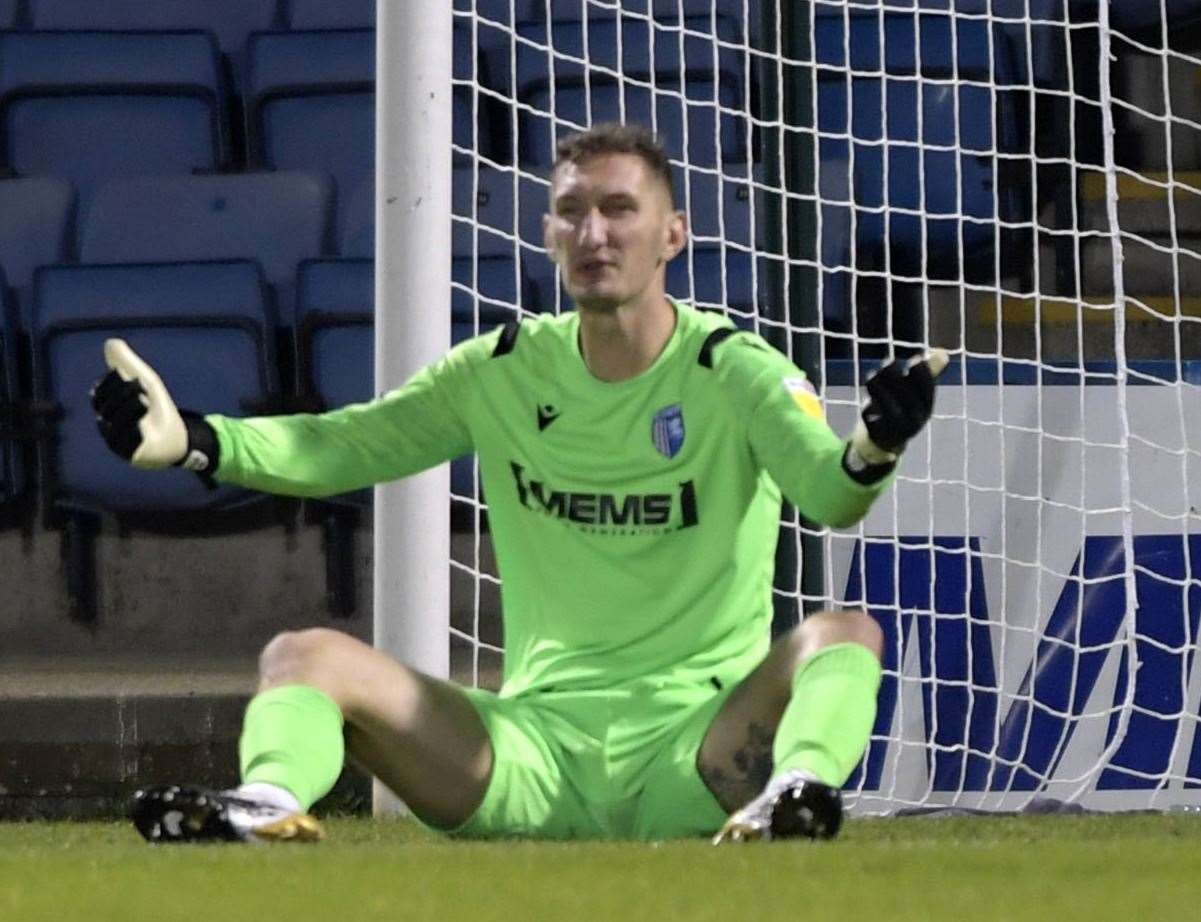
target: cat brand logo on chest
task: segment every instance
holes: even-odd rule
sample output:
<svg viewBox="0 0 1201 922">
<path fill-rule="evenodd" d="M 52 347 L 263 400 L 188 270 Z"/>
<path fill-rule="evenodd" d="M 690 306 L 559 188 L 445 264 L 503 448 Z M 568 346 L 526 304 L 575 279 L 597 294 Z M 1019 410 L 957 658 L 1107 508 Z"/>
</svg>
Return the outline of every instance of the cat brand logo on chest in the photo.
<svg viewBox="0 0 1201 922">
<path fill-rule="evenodd" d="M 667 458 L 673 458 L 680 450 L 685 438 L 685 428 L 681 405 L 677 403 L 665 407 L 657 412 L 653 418 L 651 434 L 652 441 L 658 451 Z"/>
</svg>

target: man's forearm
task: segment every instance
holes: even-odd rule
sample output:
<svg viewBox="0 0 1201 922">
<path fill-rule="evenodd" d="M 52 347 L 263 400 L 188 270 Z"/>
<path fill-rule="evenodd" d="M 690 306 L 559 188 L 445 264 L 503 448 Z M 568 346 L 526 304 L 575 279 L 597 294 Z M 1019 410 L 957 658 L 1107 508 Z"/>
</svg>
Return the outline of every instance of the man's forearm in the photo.
<svg viewBox="0 0 1201 922">
<path fill-rule="evenodd" d="M 846 461 L 848 447 L 845 443 L 824 454 L 820 464 L 815 467 L 812 486 L 806 492 L 806 502 L 801 508 L 806 516 L 822 524 L 843 529 L 855 524 L 864 517 L 877 497 L 890 485 L 895 474 L 895 464 L 867 470 L 867 477 L 861 480 L 848 467 Z"/>
</svg>

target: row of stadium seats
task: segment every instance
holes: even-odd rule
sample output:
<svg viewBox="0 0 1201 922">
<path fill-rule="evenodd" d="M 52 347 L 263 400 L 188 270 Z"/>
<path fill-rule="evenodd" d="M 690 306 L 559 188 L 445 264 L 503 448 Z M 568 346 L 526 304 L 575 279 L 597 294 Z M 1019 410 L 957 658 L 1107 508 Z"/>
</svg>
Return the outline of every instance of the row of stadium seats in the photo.
<svg viewBox="0 0 1201 922">
<path fill-rule="evenodd" d="M 373 29 L 253 33 L 247 38 L 241 76 L 232 92 L 221 66 L 214 35 L 206 32 L 0 32 L 0 111 L 9 143 L 0 167 L 20 175 L 58 175 L 74 180 L 86 198 L 96 183 L 114 175 L 227 169 L 244 164 L 253 169 L 310 168 L 330 173 L 341 190 L 349 191 L 372 169 L 375 34 Z M 680 42 L 656 29 L 653 56 L 645 24 L 623 19 L 624 77 L 557 68 L 553 81 L 548 78 L 545 54 L 522 42 L 517 45 L 516 87 L 507 94 L 523 104 L 515 140 L 495 98 L 472 92 L 472 79 L 491 89 L 504 82 L 489 75 L 509 73 L 508 62 L 491 61 L 510 45 L 484 46 L 471 58 L 469 26 L 457 25 L 455 141 L 461 151 L 476 150 L 495 163 L 519 162 L 533 171 L 550 164 L 554 123 L 584 124 L 590 106 L 593 120 L 628 118 L 655 121 L 678 157 L 686 149 L 690 163 L 703 167 L 751 162 L 750 142 L 738 110 L 746 92 L 737 53 L 728 52 L 717 73 L 700 58 L 706 39 L 695 36 L 697 62 L 680 60 Z M 555 22 L 555 50 L 582 56 L 583 23 Z M 616 42 L 616 23 L 611 19 L 588 23 L 589 41 Z M 82 135 L 91 141 L 84 149 L 66 142 Z"/>
<path fill-rule="evenodd" d="M 514 162 L 510 146 L 492 135 L 510 120 L 487 113 L 494 95 L 478 100 L 477 118 L 471 118 L 470 90 L 476 84 L 520 104 L 515 162 L 537 167 L 550 161 L 553 123 L 579 124 L 621 116 L 654 121 L 671 144 L 693 164 L 747 163 L 756 155 L 739 110 L 754 109 L 757 95 L 741 19 L 696 3 L 673 29 L 638 18 L 590 10 L 587 18 L 520 21 L 513 27 L 493 27 L 488 19 L 455 19 L 460 140 L 497 162 Z M 918 57 L 918 18 L 908 12 L 853 11 L 831 4 L 816 4 L 814 41 L 818 78 L 826 91 L 845 85 L 848 68 L 867 95 L 855 101 L 854 138 L 869 141 L 880 137 L 886 120 L 893 140 L 916 140 L 916 125 L 923 122 L 932 132 L 921 139 L 939 145 L 959 127 L 955 118 L 918 119 L 917 78 L 979 83 L 994 75 L 1000 85 L 1027 85 L 1025 74 L 1008 65 L 1008 33 L 983 19 L 922 16 Z M 203 32 L 94 32 L 9 32 L 0 51 L 4 74 L 0 95 L 22 99 L 70 95 L 72 88 L 107 86 L 124 96 L 167 95 L 205 97 L 217 110 L 207 114 L 217 148 L 209 154 L 217 167 L 231 162 L 226 94 L 213 36 Z M 270 137 L 305 117 L 331 118 L 335 111 L 348 123 L 337 126 L 348 144 L 362 135 L 345 131 L 370 123 L 375 47 L 371 28 L 284 33 L 250 32 L 241 51 L 245 71 L 234 92 L 245 100 L 247 156 L 251 166 L 273 166 L 272 154 L 288 149 L 285 138 Z M 961 101 L 975 128 L 969 147 L 991 150 L 979 113 L 990 109 L 979 85 Z M 847 135 L 845 100 L 819 98 L 819 130 Z M 881 104 L 882 72 L 892 79 L 887 121 Z"/>
<path fill-rule="evenodd" d="M 122 265 L 55 266 L 38 269 L 27 337 L 6 324 L 7 368 L 20 367 L 20 349 L 27 348 L 32 394 L 19 394 L 19 375 L 9 375 L 9 405 L 18 421 L 32 396 L 35 412 L 26 414 L 31 428 L 50 427 L 56 437 L 40 440 L 38 471 L 43 496 L 54 510 L 115 512 L 212 510 L 230 505 L 228 488 L 209 493 L 188 476 L 148 478 L 100 452 L 88 399 L 89 388 L 102 370 L 102 341 L 109 336 L 124 336 L 159 369 L 181 405 L 239 416 L 305 406 L 311 408 L 370 398 L 374 388 L 372 368 L 373 267 L 370 260 L 307 260 L 300 267 L 297 299 L 302 311 L 298 328 L 296 381 L 289 380 L 279 356 L 279 316 L 261 265 L 250 260 Z M 21 495 L 26 473 L 15 458 L 7 467 L 6 488 L 10 498 Z M 344 352 L 335 356 L 326 349 L 326 333 L 354 328 L 356 338 L 335 337 Z"/>
<path fill-rule="evenodd" d="M 215 61 L 211 36 L 205 33 L 0 33 L 0 125 L 8 142 L 0 153 L 0 172 L 15 176 L 51 176 L 73 182 L 85 213 L 98 189 L 115 177 L 223 171 L 237 160 L 256 170 L 306 169 L 331 175 L 339 199 L 368 198 L 374 151 L 374 33 L 368 29 L 329 32 L 255 33 L 250 37 L 245 108 L 245 152 L 235 158 L 229 106 Z M 461 148 L 473 147 L 470 99 L 458 91 L 456 130 Z M 695 201 L 710 201 L 717 176 L 700 172 L 693 179 Z M 713 164 L 716 154 L 693 151 L 695 165 Z M 595 115 L 603 116 L 604 88 L 594 90 Z M 550 154 L 549 120 L 542 120 L 546 143 L 536 147 Z M 492 148 L 485 131 L 478 141 L 481 151 Z M 712 134 L 693 130 L 702 148 Z"/>
<path fill-rule="evenodd" d="M 0 126 L 9 140 L 0 167 L 19 176 L 57 176 L 74 182 L 85 215 L 97 190 L 114 177 L 217 170 L 244 163 L 255 169 L 306 169 L 330 174 L 344 214 L 362 214 L 369 200 L 374 144 L 374 31 L 251 32 L 246 39 L 244 89 L 231 102 L 215 57 L 215 38 L 204 32 L 0 32 Z M 740 18 L 718 4 L 688 2 L 654 7 L 667 24 L 674 8 L 678 29 L 650 28 L 646 20 L 588 7 L 588 19 L 523 20 L 505 3 L 490 12 L 519 17 L 503 29 L 480 4 L 475 20 L 456 17 L 455 152 L 460 175 L 474 167 L 466 151 L 480 151 L 482 172 L 516 161 L 531 174 L 515 182 L 521 215 L 494 227 L 537 247 L 544 192 L 537 179 L 550 157 L 552 129 L 617 115 L 655 119 L 677 157 L 687 150 L 690 168 L 682 185 L 698 236 L 750 247 L 751 184 L 764 180 L 746 117 L 734 114 L 757 101 Z M 988 24 L 981 19 L 922 17 L 920 74 L 914 59 L 915 17 L 910 11 L 884 14 L 816 4 L 818 183 L 824 201 L 822 266 L 845 269 L 854 253 L 858 267 L 901 266 L 924 248 L 933 276 L 954 279 L 965 257 L 987 270 L 993 265 L 989 222 L 1029 220 L 1020 187 L 994 181 L 994 151 L 1016 148 L 1005 119 L 995 120 L 988 91 L 971 80 L 989 75 Z M 507 94 L 519 100 L 516 140 L 505 136 L 513 120 L 494 94 Z M 481 200 L 505 200 L 504 184 L 481 177 Z M 585 49 L 599 68 L 585 72 L 580 61 Z M 997 37 L 992 55 L 1000 62 L 1008 45 Z M 551 39 L 556 53 L 550 61 L 541 45 Z M 535 208 L 522 205 L 528 185 Z M 715 54 L 708 32 L 722 38 Z M 240 109 L 245 126 L 229 119 Z M 956 138 L 969 152 L 950 149 Z M 473 93 L 476 83 L 495 93 Z"/>
<path fill-rule="evenodd" d="M 280 319 L 262 266 L 251 259 L 144 264 L 49 266 L 36 270 L 27 330 L 18 330 L 12 310 L 4 311 L 0 331 L 0 512 L 9 521 L 28 520 L 39 504 L 46 526 L 64 530 L 68 550 L 67 580 L 76 605 L 86 610 L 94 603 L 90 546 L 98 515 L 114 514 L 130 527 L 200 533 L 276 523 L 297 505 L 227 485 L 209 491 L 185 471 L 139 472 L 107 451 L 99 438 L 89 400 L 90 388 L 103 369 L 102 342 L 113 335 L 124 338 L 160 372 L 180 406 L 237 416 L 316 410 L 367 400 L 374 394 L 374 266 L 369 259 L 314 259 L 301 262 L 296 285 L 298 313 L 294 339 L 280 337 Z M 332 609 L 344 614 L 352 608 L 352 524 L 358 511 L 371 503 L 368 491 L 305 504 L 309 517 L 327 529 Z M 509 320 L 514 314 L 485 308 L 460 325 L 459 338 Z M 452 464 L 452 490 L 469 500 L 476 495 L 469 458 Z M 281 355 L 281 342 L 291 342 L 292 356 Z"/>
<path fill-rule="evenodd" d="M 231 11 L 232 5 L 47 2 L 29 4 L 22 21 L 36 28 L 209 28 L 243 65 L 233 104 L 216 57 L 217 39 L 207 32 L 10 32 L 0 35 L 0 125 L 9 140 L 0 167 L 17 175 L 57 175 L 75 182 L 85 212 L 94 190 L 113 176 L 221 169 L 243 162 L 256 169 L 309 169 L 331 174 L 340 199 L 368 198 L 373 148 L 374 32 L 369 28 L 311 31 L 311 27 L 370 25 L 373 4 L 248 4 Z M 1021 107 L 1031 85 L 1054 89 L 1063 69 L 1048 38 L 1061 32 L 983 16 L 987 5 L 964 3 L 887 4 L 880 9 L 821 2 L 813 4 L 818 188 L 829 209 L 823 216 L 821 264 L 829 268 L 894 266 L 903 275 L 956 280 L 966 262 L 982 281 L 992 270 L 996 237 L 989 223 L 1028 224 L 1037 206 L 1019 180 L 1006 182 L 1004 154 L 1025 152 L 1031 144 Z M 759 148 L 739 110 L 758 105 L 747 35 L 762 11 L 709 0 L 628 4 L 617 19 L 612 10 L 571 2 L 545 3 L 481 0 L 457 5 L 455 58 L 457 155 L 476 149 L 493 163 L 546 166 L 555 129 L 607 117 L 654 118 L 676 154 L 688 154 L 690 203 L 714 202 L 730 172 L 745 185 L 763 178 L 754 164 Z M 711 231 L 701 217 L 699 233 L 750 246 L 751 240 L 723 226 Z M 516 138 L 505 137 L 513 122 L 498 96 L 517 100 Z M 1064 6 L 1048 1 L 1039 16 L 1063 18 Z M 302 28 L 309 31 L 254 32 L 263 26 Z"/>
<path fill-rule="evenodd" d="M 0 179 L 0 214 L 21 216 L 20 220 L 0 222 L 0 267 L 6 274 L 22 329 L 27 325 L 36 268 L 66 263 L 102 264 L 239 258 L 257 260 L 275 296 L 283 325 L 294 326 L 294 292 L 297 269 L 302 260 L 333 255 L 367 258 L 374 257 L 372 184 L 368 182 L 345 204 L 336 204 L 331 182 L 320 174 L 296 171 L 220 175 L 140 177 L 111 180 L 97 191 L 86 214 L 77 215 L 73 185 L 59 178 Z M 556 283 L 553 265 L 540 249 L 540 218 L 546 207 L 546 188 L 541 183 L 523 183 L 517 207 L 513 200 L 518 173 L 468 168 L 455 174 L 452 276 L 457 284 L 454 320 L 459 325 L 475 314 L 469 295 L 477 292 L 482 304 L 521 306 L 530 311 L 554 310 Z M 724 198 L 700 197 L 693 218 L 695 241 L 691 253 L 670 264 L 669 280 L 672 293 L 707 304 L 725 304 L 737 312 L 749 313 L 754 302 L 750 196 L 748 186 L 726 183 Z"/>
<path fill-rule="evenodd" d="M 0 32 L 0 124 L 7 142 L 0 154 L 0 170 L 19 176 L 53 176 L 72 180 L 86 204 L 98 186 L 116 176 L 224 171 L 237 161 L 256 169 L 310 169 L 330 174 L 342 195 L 350 195 L 372 171 L 374 143 L 374 33 L 370 30 L 252 34 L 248 42 L 245 96 L 245 150 L 235 154 L 231 107 L 212 34 L 205 32 Z"/>
<path fill-rule="evenodd" d="M 332 182 L 320 174 L 297 171 L 202 176 L 151 176 L 113 179 L 98 189 L 86 213 L 77 213 L 75 189 L 64 179 L 42 178 L 0 180 L 0 212 L 21 216 L 21 220 L 0 222 L 0 267 L 6 271 L 23 322 L 28 315 L 35 269 L 39 266 L 81 261 L 98 264 L 234 258 L 255 259 L 261 264 L 266 280 L 278 294 L 282 309 L 290 315 L 296 267 L 302 259 L 337 254 L 371 256 L 371 196 L 350 199 L 337 220 Z"/>
<path fill-rule="evenodd" d="M 41 265 L 80 261 L 90 263 L 231 258 L 257 258 L 277 295 L 283 322 L 291 326 L 293 281 L 299 260 L 325 255 L 373 257 L 373 187 L 366 180 L 348 201 L 336 204 L 331 183 L 317 173 L 291 172 L 114 179 L 100 188 L 86 214 L 76 214 L 74 188 L 65 180 L 42 178 L 0 180 L 0 213 L 22 216 L 20 221 L 0 222 L 0 261 L 23 317 L 27 313 L 34 268 Z M 546 185 L 516 172 L 482 166 L 457 169 L 454 177 L 452 253 L 453 279 L 489 302 L 522 306 L 534 312 L 556 308 L 554 267 L 540 250 L 540 218 L 546 207 Z M 669 290 L 679 296 L 747 315 L 760 300 L 755 289 L 769 258 L 750 249 L 763 244 L 753 228 L 758 222 L 751 184 L 699 174 L 691 180 L 692 251 L 669 265 Z M 991 224 L 899 213 L 889 216 L 889 233 L 896 240 L 920 240 L 924 225 L 930 241 L 993 238 Z M 879 211 L 857 210 L 857 256 L 870 257 L 872 234 L 883 234 Z M 851 269 L 841 235 L 827 232 L 821 260 L 834 274 Z M 852 205 L 832 202 L 821 209 L 826 229 L 851 224 Z M 915 244 L 893 259 L 894 270 L 903 275 L 919 275 L 921 248 Z M 835 286 L 827 290 L 829 314 L 838 311 Z M 938 266 L 932 258 L 925 270 L 937 275 Z"/>
</svg>

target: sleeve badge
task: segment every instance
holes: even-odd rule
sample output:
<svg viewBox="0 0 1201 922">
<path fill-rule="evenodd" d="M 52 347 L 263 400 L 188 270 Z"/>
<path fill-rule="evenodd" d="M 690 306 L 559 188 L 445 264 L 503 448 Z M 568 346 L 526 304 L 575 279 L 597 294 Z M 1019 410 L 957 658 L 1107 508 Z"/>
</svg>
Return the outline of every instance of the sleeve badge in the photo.
<svg viewBox="0 0 1201 922">
<path fill-rule="evenodd" d="M 825 419 L 824 410 L 814 387 L 805 376 L 790 376 L 782 379 L 782 385 L 792 398 L 797 407 L 807 414 L 821 420 Z"/>
</svg>

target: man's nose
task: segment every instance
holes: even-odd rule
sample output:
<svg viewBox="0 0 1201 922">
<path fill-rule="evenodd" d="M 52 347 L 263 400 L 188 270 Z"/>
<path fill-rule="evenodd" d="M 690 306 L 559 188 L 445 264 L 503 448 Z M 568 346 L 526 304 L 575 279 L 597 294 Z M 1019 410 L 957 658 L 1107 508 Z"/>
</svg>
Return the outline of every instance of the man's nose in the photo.
<svg viewBox="0 0 1201 922">
<path fill-rule="evenodd" d="M 580 231 L 581 243 L 589 245 L 598 246 L 605 242 L 607 231 L 605 220 L 599 209 L 593 208 L 587 214 L 582 222 Z"/>
</svg>

